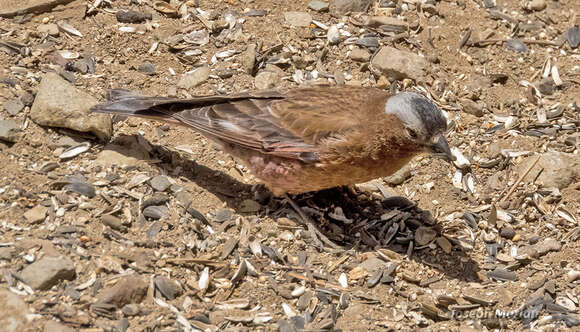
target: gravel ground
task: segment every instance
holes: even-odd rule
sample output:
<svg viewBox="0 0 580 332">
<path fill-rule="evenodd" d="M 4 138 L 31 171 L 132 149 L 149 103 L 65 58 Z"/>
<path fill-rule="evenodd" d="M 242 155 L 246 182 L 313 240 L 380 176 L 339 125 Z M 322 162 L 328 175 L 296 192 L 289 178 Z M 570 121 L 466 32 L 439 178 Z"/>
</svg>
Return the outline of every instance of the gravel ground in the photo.
<svg viewBox="0 0 580 332">
<path fill-rule="evenodd" d="M 580 329 L 580 154 L 580 3 L 576 0 L 460 0 L 452 1 L 394 0 L 274 1 L 268 0 L 190 1 L 117 0 L 0 0 L 0 291 L 1 331 L 368 331 L 429 329 L 463 331 Z M 90 107 L 104 100 L 107 89 L 122 87 L 144 94 L 183 97 L 315 84 L 371 86 L 392 91 L 417 91 L 429 97 L 445 111 L 449 129 L 447 137 L 458 160 L 452 164 L 422 155 L 393 176 L 346 188 L 339 188 L 292 197 L 302 212 L 315 221 L 319 233 L 304 225 L 298 212 L 285 200 L 273 196 L 240 164 L 198 133 L 154 121 L 89 114 Z"/>
</svg>

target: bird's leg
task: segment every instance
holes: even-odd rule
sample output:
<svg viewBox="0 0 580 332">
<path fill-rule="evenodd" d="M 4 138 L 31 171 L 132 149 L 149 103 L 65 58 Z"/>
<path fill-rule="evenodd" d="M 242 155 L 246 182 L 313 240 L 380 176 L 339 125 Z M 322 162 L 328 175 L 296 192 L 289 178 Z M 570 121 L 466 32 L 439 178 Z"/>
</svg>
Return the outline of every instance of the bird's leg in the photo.
<svg viewBox="0 0 580 332">
<path fill-rule="evenodd" d="M 302 210 L 295 201 L 290 198 L 287 194 L 284 194 L 285 199 L 292 207 L 298 214 L 302 220 L 302 223 L 307 226 L 308 230 L 312 235 L 314 237 L 315 241 L 319 243 L 320 247 L 322 247 L 321 241 L 333 248 L 336 249 L 344 250 L 344 248 L 334 243 L 323 234 L 321 232 L 314 223 Z"/>
</svg>

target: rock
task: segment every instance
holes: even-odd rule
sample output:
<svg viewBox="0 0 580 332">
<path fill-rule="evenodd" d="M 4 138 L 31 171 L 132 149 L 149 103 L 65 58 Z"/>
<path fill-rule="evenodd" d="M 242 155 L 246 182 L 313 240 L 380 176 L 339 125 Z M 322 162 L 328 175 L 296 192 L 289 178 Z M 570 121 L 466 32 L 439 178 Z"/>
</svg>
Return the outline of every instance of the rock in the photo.
<svg viewBox="0 0 580 332">
<path fill-rule="evenodd" d="M 138 71 L 144 74 L 149 75 L 155 75 L 156 73 L 155 66 L 153 63 L 147 62 L 143 62 L 145 63 L 140 64 L 138 68 Z"/>
<path fill-rule="evenodd" d="M 17 251 L 16 250 L 14 247 L 0 247 L 0 260 L 10 260 L 15 255 Z"/>
<path fill-rule="evenodd" d="M 21 102 L 26 106 L 32 106 L 32 105 L 34 101 L 34 95 L 26 91 L 23 91 L 20 98 Z"/>
<path fill-rule="evenodd" d="M 112 215 L 103 215 L 101 218 L 101 222 L 105 225 L 106 225 L 115 230 L 121 231 L 125 231 L 126 230 L 124 226 L 123 225 L 122 220 Z"/>
<path fill-rule="evenodd" d="M 520 254 L 525 254 L 531 257 L 540 257 L 546 254 L 551 251 L 560 251 L 563 245 L 557 240 L 548 238 L 543 241 L 532 245 L 528 245 L 523 247 L 518 250 Z"/>
<path fill-rule="evenodd" d="M 309 2 L 308 7 L 313 10 L 317 12 L 324 12 L 328 11 L 329 7 L 329 5 L 328 3 L 323 1 L 314 0 Z"/>
<path fill-rule="evenodd" d="M 160 219 L 165 218 L 170 216 L 169 209 L 165 206 L 149 206 L 144 209 L 143 210 L 143 215 L 146 217 L 157 220 Z"/>
<path fill-rule="evenodd" d="M 252 74 L 254 69 L 256 58 L 257 53 L 256 50 L 256 45 L 254 44 L 249 44 L 246 49 L 241 55 L 240 62 L 242 66 L 242 67 L 247 74 Z"/>
<path fill-rule="evenodd" d="M 97 165 L 104 167 L 112 167 L 113 165 L 117 167 L 126 167 L 135 166 L 140 160 L 149 160 L 149 154 L 138 142 L 136 136 L 125 136 L 116 140 L 116 144 L 107 144 L 102 151 L 98 153 L 94 162 Z"/>
<path fill-rule="evenodd" d="M 144 209 L 149 206 L 158 205 L 163 205 L 167 202 L 169 201 L 169 197 L 164 193 L 159 192 L 152 195 L 152 196 L 148 198 L 141 204 L 141 208 Z"/>
<path fill-rule="evenodd" d="M 21 101 L 16 99 L 11 100 L 4 101 L 3 108 L 9 115 L 15 115 L 17 114 L 24 109 L 24 105 Z"/>
<path fill-rule="evenodd" d="M 48 212 L 48 208 L 41 205 L 38 205 L 23 214 L 24 217 L 28 222 L 33 224 L 43 222 Z"/>
<path fill-rule="evenodd" d="M 136 316 L 140 314 L 141 313 L 140 306 L 137 304 L 128 304 L 122 307 L 122 311 L 125 316 Z"/>
<path fill-rule="evenodd" d="M 75 276 L 75 267 L 73 262 L 69 259 L 61 257 L 46 256 L 38 261 L 24 268 L 21 273 L 22 277 L 28 285 L 35 289 L 42 290 L 48 290 L 63 280 L 72 280 Z"/>
<path fill-rule="evenodd" d="M 91 113 L 90 108 L 97 104 L 97 100 L 91 96 L 83 92 L 78 90 L 67 82 L 56 73 L 47 73 L 42 80 L 39 86 L 37 95 L 31 108 L 30 114 L 33 121 L 40 125 L 45 126 L 61 127 L 71 129 L 82 132 L 90 132 L 94 134 L 102 140 L 108 140 L 112 134 L 112 123 L 109 115 Z"/>
<path fill-rule="evenodd" d="M 409 78 L 419 82 L 423 80 L 430 64 L 422 57 L 410 52 L 396 49 L 392 47 L 382 47 L 378 53 L 374 57 L 372 61 L 372 66 L 386 76 L 398 80 Z"/>
<path fill-rule="evenodd" d="M 480 104 L 470 99 L 466 98 L 461 98 L 459 102 L 463 107 L 463 111 L 466 113 L 479 117 L 483 116 L 483 106 Z"/>
<path fill-rule="evenodd" d="M 372 257 L 372 258 L 367 259 L 358 265 L 357 268 L 363 269 L 364 270 L 370 274 L 372 274 L 378 270 L 384 268 L 386 264 L 385 261 L 382 260 L 376 257 Z"/>
<path fill-rule="evenodd" d="M 285 12 L 284 15 L 285 21 L 292 26 L 299 27 L 309 27 L 311 22 L 312 22 L 312 16 L 309 14 L 305 12 L 299 12 L 293 11 L 291 12 Z"/>
<path fill-rule="evenodd" d="M 144 13 L 132 10 L 119 10 L 116 14 L 117 21 L 123 23 L 142 23 L 146 21 L 147 20 L 151 20 L 152 18 L 152 14 L 150 13 Z"/>
<path fill-rule="evenodd" d="M 233 214 L 233 211 L 230 209 L 222 209 L 224 208 L 217 210 L 215 214 L 215 221 L 219 223 L 222 223 L 230 220 Z"/>
<path fill-rule="evenodd" d="M 44 326 L 44 332 L 73 332 L 76 330 L 75 329 L 59 323 L 55 321 L 48 321 Z"/>
<path fill-rule="evenodd" d="M 369 16 L 364 22 L 364 24 L 371 27 L 378 28 L 381 26 L 386 25 L 391 27 L 395 27 L 403 32 L 407 30 L 409 24 L 406 22 L 391 16 Z"/>
<path fill-rule="evenodd" d="M 332 8 L 333 12 L 338 15 L 342 16 L 350 12 L 366 12 L 375 1 L 373 0 L 334 0 Z"/>
<path fill-rule="evenodd" d="M 163 175 L 159 175 L 154 177 L 150 180 L 150 184 L 153 189 L 157 191 L 162 192 L 166 191 L 171 185 L 171 182 L 170 182 L 168 177 Z"/>
<path fill-rule="evenodd" d="M 566 32 L 566 38 L 571 48 L 573 49 L 577 48 L 580 43 L 580 26 L 575 26 L 571 28 Z M 576 104 L 579 105 L 580 105 L 580 104 Z"/>
<path fill-rule="evenodd" d="M 53 23 L 48 23 L 50 24 L 40 24 L 37 28 L 37 32 L 40 34 L 47 34 L 55 37 L 59 35 L 59 29 L 57 25 Z"/>
<path fill-rule="evenodd" d="M 279 81 L 279 76 L 276 72 L 264 70 L 257 74 L 255 78 L 255 87 L 258 89 L 269 89 L 275 87 Z"/>
<path fill-rule="evenodd" d="M 245 199 L 245 200 L 241 202 L 239 209 L 240 214 L 241 213 L 250 213 L 259 211 L 262 207 L 259 203 L 253 200 L 247 199 Z"/>
<path fill-rule="evenodd" d="M 77 72 L 83 75 L 88 73 L 89 71 L 89 66 L 88 62 L 84 59 L 80 59 L 73 62 L 69 70 L 75 72 Z"/>
<path fill-rule="evenodd" d="M 542 80 L 538 86 L 538 90 L 544 95 L 551 95 L 555 92 L 556 86 L 554 81 L 551 77 L 547 77 Z"/>
<path fill-rule="evenodd" d="M 12 17 L 32 13 L 41 13 L 49 11 L 55 6 L 62 5 L 71 2 L 75 0 L 18 0 L 20 1 L 3 2 L 2 6 L 0 6 L 0 17 Z"/>
<path fill-rule="evenodd" d="M 97 297 L 98 303 L 105 304 L 110 304 L 116 306 L 117 308 L 121 308 L 125 305 L 133 303 L 140 303 L 145 297 L 148 287 L 148 282 L 143 278 L 137 275 L 131 275 L 119 279 L 117 283 L 112 286 L 107 287 L 101 290 Z"/>
<path fill-rule="evenodd" d="M 429 227 L 420 226 L 415 232 L 415 239 L 417 246 L 422 246 L 426 245 L 432 241 L 437 235 L 436 231 Z"/>
<path fill-rule="evenodd" d="M 544 0 L 531 0 L 528 5 L 527 8 L 528 10 L 539 11 L 540 11 L 546 8 L 546 1 Z"/>
<path fill-rule="evenodd" d="M 441 248 L 444 252 L 448 254 L 451 253 L 452 246 L 450 242 L 444 237 L 438 237 L 436 240 L 437 243 Z"/>
<path fill-rule="evenodd" d="M 0 120 L 0 140 L 7 142 L 14 143 L 18 140 L 20 131 L 21 131 L 20 127 L 15 121 L 9 120 Z"/>
<path fill-rule="evenodd" d="M 366 62 L 370 60 L 370 53 L 366 49 L 358 48 L 360 47 L 356 47 L 351 51 L 350 56 L 350 58 L 355 61 Z"/>
<path fill-rule="evenodd" d="M 175 195 L 176 200 L 184 207 L 186 208 L 189 207 L 190 204 L 191 206 L 192 200 L 191 196 L 187 191 L 183 190 L 178 192 Z"/>
<path fill-rule="evenodd" d="M 178 88 L 189 89 L 196 87 L 206 81 L 209 77 L 210 72 L 210 68 L 207 66 L 202 66 L 186 73 L 182 75 L 181 79 L 178 83 Z"/>
<path fill-rule="evenodd" d="M 515 235 L 516 233 L 512 226 L 505 226 L 501 228 L 500 232 L 500 236 L 507 239 L 512 239 Z"/>
<path fill-rule="evenodd" d="M 7 332 L 14 332 L 25 331 L 28 326 L 29 321 L 28 316 L 30 312 L 28 307 L 24 301 L 17 295 L 5 289 L 0 289 L 0 308 L 2 308 L 2 314 L 0 314 L 0 322 L 1 330 Z"/>
<path fill-rule="evenodd" d="M 183 289 L 179 283 L 163 276 L 158 276 L 154 278 L 154 283 L 157 288 L 166 299 L 171 300 L 175 299 L 183 294 Z"/>
<path fill-rule="evenodd" d="M 409 178 L 411 177 L 411 165 L 407 164 L 398 170 L 393 174 L 387 177 L 384 177 L 383 180 L 388 184 L 392 186 L 400 185 L 401 184 Z"/>
<path fill-rule="evenodd" d="M 571 184 L 580 180 L 580 155 L 570 153 L 556 152 L 547 152 L 540 155 L 540 159 L 536 165 L 523 180 L 523 182 L 530 182 L 537 178 L 536 182 L 546 187 L 556 187 L 560 189 L 566 188 Z M 523 174 L 538 157 L 537 155 L 533 155 L 524 159 L 517 167 L 517 174 Z"/>
</svg>

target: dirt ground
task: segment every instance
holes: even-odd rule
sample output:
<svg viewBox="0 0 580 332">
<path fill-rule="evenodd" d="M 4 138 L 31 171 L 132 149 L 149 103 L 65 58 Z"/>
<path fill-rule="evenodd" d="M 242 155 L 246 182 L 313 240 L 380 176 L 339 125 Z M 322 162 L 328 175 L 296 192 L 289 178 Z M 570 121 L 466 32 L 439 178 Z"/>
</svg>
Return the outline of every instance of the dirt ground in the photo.
<svg viewBox="0 0 580 332">
<path fill-rule="evenodd" d="M 194 0 L 164 4 L 146 0 L 104 1 L 92 11 L 93 1 L 77 0 L 41 12 L 0 19 L 0 118 L 18 123 L 18 133 L 12 142 L 0 139 L 0 288 L 16 294 L 27 304 L 8 316 L 23 322 L 17 331 L 223 331 L 316 331 L 323 330 L 370 331 L 419 329 L 466 331 L 504 329 L 580 329 L 578 309 L 580 298 L 580 133 L 580 50 L 571 46 L 580 33 L 570 28 L 580 25 L 580 4 L 577 0 L 489 1 L 372 1 L 366 10 L 338 12 L 338 3 L 362 4 L 366 1 L 331 1 L 329 11 L 310 10 L 308 1 L 231 0 L 225 1 Z M 54 71 L 77 89 L 103 102 L 107 90 L 120 87 L 144 94 L 185 97 L 251 90 L 273 76 L 272 86 L 287 87 L 310 84 L 347 84 L 428 93 L 445 112 L 449 121 L 448 141 L 465 159 L 459 166 L 426 155 L 415 158 L 398 178 L 381 179 L 349 188 L 340 188 L 296 196 L 294 200 L 333 244 L 322 243 L 285 200 L 274 197 L 258 184 L 246 168 L 201 135 L 186 128 L 146 120 L 113 118 L 113 137 L 103 140 L 90 133 L 37 124 L 30 115 L 42 78 Z M 393 77 L 373 67 L 373 57 L 386 45 L 423 56 L 429 66 L 423 79 Z M 368 16 L 396 17 L 408 27 L 395 31 L 365 24 Z M 206 29 L 212 28 L 208 44 L 174 43 L 175 36 Z M 211 73 L 193 86 L 181 86 L 182 75 L 207 64 Z M 115 13 L 123 8 L 153 15 L 140 23 L 120 23 Z M 303 26 L 291 26 L 286 12 L 308 13 L 316 22 Z M 61 27 L 58 35 L 45 33 L 43 27 L 65 21 L 81 33 L 80 37 Z M 339 24 L 347 33 L 339 43 L 329 43 L 326 28 Z M 68 159 L 59 157 L 67 148 L 81 145 L 89 149 Z M 54 277 L 41 285 L 27 279 L 53 273 Z M 12 112 L 9 101 L 20 101 L 23 109 Z M 379 45 L 354 44 L 364 36 Z M 353 59 L 353 52 L 360 50 L 371 58 Z M 58 256 L 58 264 L 37 264 Z M 180 8 L 172 15 L 155 9 Z M 0 6 L 19 6 L 18 2 L 0 1 Z M 62 51 L 78 52 L 67 59 Z M 256 55 L 247 51 L 256 44 Z"/>
</svg>

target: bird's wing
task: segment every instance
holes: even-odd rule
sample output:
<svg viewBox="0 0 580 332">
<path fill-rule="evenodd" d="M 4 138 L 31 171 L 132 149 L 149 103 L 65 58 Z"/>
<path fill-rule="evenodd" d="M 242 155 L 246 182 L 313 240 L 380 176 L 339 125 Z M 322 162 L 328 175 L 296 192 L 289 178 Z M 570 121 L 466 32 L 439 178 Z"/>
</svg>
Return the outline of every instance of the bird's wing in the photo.
<svg viewBox="0 0 580 332">
<path fill-rule="evenodd" d="M 138 96 L 126 90 L 114 90 L 110 93 L 108 102 L 94 107 L 92 111 L 146 117 L 186 125 L 215 140 L 259 151 L 263 153 L 310 162 L 318 162 L 320 149 L 317 144 L 322 138 L 338 135 L 346 131 L 361 127 L 364 118 L 360 113 L 369 111 L 361 109 L 361 105 L 369 105 L 369 100 L 359 94 L 366 91 L 366 95 L 385 95 L 379 90 L 371 90 L 351 87 L 345 88 L 314 87 L 292 90 L 270 90 L 219 96 L 196 97 L 191 99 L 176 99 L 161 97 Z"/>
</svg>

